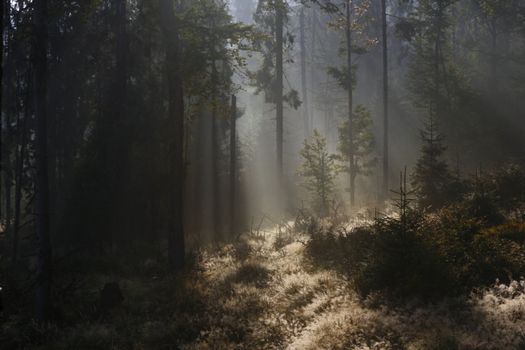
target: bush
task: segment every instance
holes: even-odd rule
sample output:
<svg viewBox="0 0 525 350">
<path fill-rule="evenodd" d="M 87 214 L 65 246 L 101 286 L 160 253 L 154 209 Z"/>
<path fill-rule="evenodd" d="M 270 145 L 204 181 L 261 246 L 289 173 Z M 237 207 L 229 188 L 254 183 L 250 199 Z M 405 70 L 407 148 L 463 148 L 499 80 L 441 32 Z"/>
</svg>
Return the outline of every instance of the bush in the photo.
<svg viewBox="0 0 525 350">
<path fill-rule="evenodd" d="M 495 236 L 497 238 L 507 239 L 521 244 L 525 242 L 525 222 L 515 220 L 511 220 L 506 223 L 488 228 L 482 231 L 483 234 L 491 236 Z"/>
<path fill-rule="evenodd" d="M 413 212 L 408 214 L 404 223 L 400 220 L 389 218 L 377 220 L 371 228 L 358 233 L 349 235 L 349 244 L 352 248 L 354 258 L 350 259 L 350 268 L 355 271 L 352 279 L 358 292 L 363 296 L 375 291 L 385 291 L 402 296 L 418 296 L 429 298 L 449 293 L 451 283 L 447 267 L 443 260 L 434 250 L 427 240 L 421 234 L 424 224 L 419 213 Z M 363 250 L 362 244 L 366 245 Z"/>
<path fill-rule="evenodd" d="M 409 209 L 403 217 L 376 219 L 374 223 L 357 228 L 350 232 L 342 231 L 338 232 L 322 230 L 313 235 L 307 246 L 307 252 L 316 264 L 326 268 L 333 268 L 347 275 L 356 291 L 363 296 L 379 291 L 399 297 L 409 297 L 416 296 L 428 299 L 432 299 L 454 294 L 467 293 L 474 287 L 488 285 L 497 278 L 506 279 L 522 275 L 525 271 L 525 259 L 522 254 L 525 237 L 525 224 L 513 220 L 497 226 L 490 226 L 485 219 L 473 215 L 462 205 L 450 206 L 430 215 Z"/>
</svg>

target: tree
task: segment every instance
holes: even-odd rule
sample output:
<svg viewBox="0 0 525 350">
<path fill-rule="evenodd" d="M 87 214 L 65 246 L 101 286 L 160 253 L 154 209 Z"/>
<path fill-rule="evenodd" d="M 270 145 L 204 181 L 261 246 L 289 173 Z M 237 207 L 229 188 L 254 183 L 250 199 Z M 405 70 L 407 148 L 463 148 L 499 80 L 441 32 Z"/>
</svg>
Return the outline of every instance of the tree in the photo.
<svg viewBox="0 0 525 350">
<path fill-rule="evenodd" d="M 386 199 L 389 191 L 389 114 L 388 116 L 389 108 L 389 92 L 388 77 L 389 79 L 388 70 L 388 50 L 387 17 L 386 0 L 381 0 L 381 11 L 382 33 L 382 52 L 383 74 L 383 151 L 383 195 Z"/>
<path fill-rule="evenodd" d="M 328 215 L 328 202 L 334 189 L 334 183 L 336 176 L 336 170 L 335 157 L 329 154 L 327 148 L 326 139 L 314 128 L 312 139 L 304 141 L 304 145 L 301 154 L 303 162 L 298 174 L 304 178 L 303 186 L 311 193 L 313 200 L 313 207 L 320 212 L 321 216 Z"/>
<path fill-rule="evenodd" d="M 301 96 L 303 104 L 303 112 L 304 128 L 305 138 L 308 138 L 310 134 L 310 115 L 308 99 L 307 83 L 306 70 L 307 66 L 306 57 L 306 49 L 305 26 L 305 5 L 302 5 L 300 12 L 300 43 L 301 65 Z"/>
<path fill-rule="evenodd" d="M 354 63 L 353 56 L 354 53 L 364 53 L 367 49 L 367 40 L 366 35 L 360 35 L 356 40 L 355 35 L 361 33 L 366 21 L 366 13 L 368 9 L 368 3 L 365 1 L 359 1 L 345 0 L 340 3 L 327 0 L 312 0 L 327 12 L 335 16 L 335 22 L 331 25 L 344 32 L 345 43 L 342 52 L 346 52 L 346 65 L 340 68 L 334 67 L 329 67 L 328 72 L 346 92 L 347 108 L 345 127 L 344 129 L 348 132 L 347 138 L 349 147 L 344 150 L 348 152 L 344 157 L 348 163 L 346 167 L 349 174 L 349 186 L 350 204 L 353 208 L 355 204 L 355 180 L 359 170 L 355 168 L 356 149 L 353 149 L 355 142 L 351 139 L 355 136 L 353 131 L 354 100 L 355 74 L 357 67 Z M 356 44 L 358 38 L 362 41 L 361 45 Z"/>
<path fill-rule="evenodd" d="M 283 63 L 284 40 L 283 35 L 285 10 L 283 0 L 275 0 L 275 41 L 276 45 L 275 52 L 276 69 L 275 86 L 274 86 L 276 94 L 276 120 L 277 128 L 276 126 L 277 157 L 277 165 L 279 177 L 282 182 L 284 169 L 283 158 L 283 115 L 284 111 L 283 96 L 283 72 Z"/>
<path fill-rule="evenodd" d="M 230 180 L 230 228 L 232 236 L 235 236 L 237 232 L 236 217 L 236 213 L 237 205 L 236 207 L 237 187 L 237 175 L 238 171 L 237 162 L 237 127 L 236 127 L 238 115 L 237 110 L 237 99 L 235 95 L 232 95 L 231 101 L 230 122 L 230 170 L 229 174 Z"/>
<path fill-rule="evenodd" d="M 348 170 L 350 177 L 350 204 L 353 208 L 355 204 L 355 178 L 357 174 L 355 167 L 355 153 L 354 142 L 353 109 L 353 102 L 352 53 L 352 14 L 351 10 L 352 0 L 348 0 L 346 6 L 346 21 L 345 26 L 346 30 L 347 68 L 347 73 L 346 71 L 348 82 L 347 81 L 348 104 L 348 118 L 346 122 L 346 129 L 348 140 L 348 147 L 344 150 L 347 152 Z"/>
<path fill-rule="evenodd" d="M 286 102 L 292 107 L 297 109 L 301 103 L 298 97 L 298 92 L 292 89 L 285 96 L 283 83 L 284 77 L 284 55 L 285 47 L 291 46 L 293 42 L 293 37 L 288 31 L 285 36 L 285 25 L 288 20 L 288 4 L 283 0 L 259 0 L 256 12 L 254 18 L 256 24 L 261 33 L 260 38 L 255 43 L 256 48 L 263 54 L 261 68 L 254 74 L 252 74 L 257 89 L 257 93 L 264 92 L 265 96 L 267 102 L 274 103 L 276 107 L 276 132 L 277 168 L 280 181 L 282 183 L 284 174 L 283 151 L 284 127 L 283 116 L 284 118 L 284 102 Z"/>
<path fill-rule="evenodd" d="M 368 175 L 376 162 L 376 158 L 372 157 L 375 147 L 375 142 L 372 130 L 373 121 L 369 112 L 363 105 L 358 105 L 353 113 L 351 122 L 352 128 L 351 130 L 349 121 L 345 121 L 339 129 L 338 160 L 343 163 L 342 170 L 350 175 L 350 186 L 351 197 L 355 197 L 355 181 L 358 175 Z"/>
<path fill-rule="evenodd" d="M 185 256 L 185 244 L 183 216 L 184 208 L 184 104 L 183 82 L 181 74 L 179 24 L 174 12 L 172 0 L 160 0 L 159 5 L 161 24 L 166 50 L 166 77 L 168 85 L 168 104 L 169 126 L 171 137 L 169 144 L 169 172 L 171 180 L 170 184 L 168 249 L 169 263 L 174 270 L 179 270 L 184 266 Z"/>
<path fill-rule="evenodd" d="M 110 226 L 108 232 L 110 236 L 112 248 L 116 247 L 115 233 L 122 229 L 122 224 L 125 220 L 125 204 L 127 188 L 127 178 L 123 175 L 125 174 L 127 154 L 126 149 L 127 137 L 129 133 L 127 108 L 127 83 L 129 75 L 127 61 L 128 54 L 127 49 L 128 45 L 127 30 L 127 0 L 117 0 L 113 2 L 115 18 L 113 31 L 115 36 L 113 53 L 115 60 L 111 93 L 107 95 L 108 111 L 103 126 L 107 128 L 104 135 L 107 139 L 103 140 L 105 149 L 101 154 L 108 176 L 108 182 L 113 185 L 108 189 L 112 192 L 110 196 L 111 200 L 110 205 L 113 209 Z"/>
<path fill-rule="evenodd" d="M 447 163 L 442 159 L 446 148 L 443 143 L 444 138 L 437 129 L 434 118 L 430 117 L 424 128 L 420 133 L 422 143 L 421 150 L 421 155 L 417 162 L 415 170 L 412 176 L 412 184 L 417 198 L 418 206 L 422 208 L 438 209 L 444 205 L 448 199 L 448 187 L 452 180 Z"/>
<path fill-rule="evenodd" d="M 46 85 L 47 81 L 47 59 L 48 37 L 47 31 L 48 15 L 47 0 L 42 0 L 34 3 L 34 24 L 33 41 L 34 77 L 34 99 L 36 126 L 36 204 L 35 208 L 36 218 L 35 224 L 38 244 L 36 290 L 36 317 L 41 322 L 48 321 L 50 314 L 51 262 L 51 250 L 49 208 L 49 197 L 47 135 L 47 105 L 46 101 L 47 95 Z"/>
<path fill-rule="evenodd" d="M 486 55 L 489 59 L 488 90 L 492 91 L 496 98 L 498 98 L 499 86 L 499 77 L 498 72 L 501 60 L 506 54 L 504 47 L 508 45 L 508 41 L 510 37 L 509 33 L 516 29 L 516 24 L 523 21 L 519 17 L 519 11 L 515 11 L 519 6 L 517 0 L 475 0 L 474 3 L 480 12 L 482 23 L 489 36 L 490 41 Z"/>
<path fill-rule="evenodd" d="M 0 158 L 3 154 L 3 141 L 2 137 L 3 131 L 3 86 L 3 69 L 4 47 L 4 1 L 0 0 L 0 36 L 1 40 L 0 45 Z M 0 200 L 0 226 L 1 224 L 2 212 L 1 197 Z M 0 159 L 0 174 L 2 174 L 3 164 L 2 159 Z M 2 186 L 0 180 L 0 188 Z"/>
<path fill-rule="evenodd" d="M 411 18 L 406 23 L 405 27 L 412 28 L 404 32 L 410 32 L 409 39 L 412 44 L 411 60 L 408 78 L 408 87 L 413 96 L 414 104 L 432 114 L 441 123 L 445 117 L 450 116 L 451 107 L 453 100 L 451 87 L 461 84 L 453 84 L 453 70 L 449 60 L 450 52 L 447 39 L 450 26 L 449 13 L 451 6 L 456 0 L 437 1 L 433 0 L 425 0 L 420 2 Z"/>
</svg>

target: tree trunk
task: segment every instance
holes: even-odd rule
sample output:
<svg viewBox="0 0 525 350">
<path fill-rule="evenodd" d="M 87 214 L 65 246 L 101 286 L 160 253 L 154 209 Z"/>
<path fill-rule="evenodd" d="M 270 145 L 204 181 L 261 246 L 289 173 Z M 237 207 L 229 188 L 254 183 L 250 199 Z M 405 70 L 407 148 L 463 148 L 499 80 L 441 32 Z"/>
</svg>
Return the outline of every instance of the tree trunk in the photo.
<svg viewBox="0 0 525 350">
<path fill-rule="evenodd" d="M 4 223 L 4 231 L 10 233 L 11 217 L 11 200 L 12 170 L 9 140 L 12 134 L 11 119 L 11 114 L 16 108 L 16 104 L 10 101 L 14 100 L 14 89 L 10 84 L 17 79 L 12 79 L 16 72 L 15 66 L 14 51 L 9 45 L 7 50 L 6 74 L 5 78 L 6 100 L 6 107 L 4 113 L 0 115 L 5 117 L 1 124 L 0 131 L 1 139 L 0 162 L 1 170 L 3 170 L 3 184 L 0 183 L 0 187 L 4 185 L 4 199 L 4 209 L 3 216 L 0 216 L 0 225 Z M 7 38 L 9 43 L 11 26 L 7 19 L 10 7 L 4 8 L 2 16 L 2 28 L 2 37 L 3 39 L 3 30 L 7 30 Z M 3 61 L 4 42 L 2 39 L 2 61 Z M 4 90 L 4 83 L 0 87 L 1 94 Z M 4 0 L 0 0 L 4 6 Z M 0 208 L 2 207 L 2 203 L 0 203 Z M 4 29 L 4 23 L 6 27 Z"/>
<path fill-rule="evenodd" d="M 218 75 L 216 63 L 216 54 L 214 44 L 213 42 L 210 49 L 211 51 L 211 82 L 212 86 L 211 135 L 212 140 L 211 144 L 212 150 L 212 186 L 213 219 L 215 239 L 219 241 L 223 239 L 223 230 L 221 210 L 220 185 L 219 165 L 220 149 L 218 130 L 219 117 L 217 112 L 218 108 L 218 97 L 217 99 L 218 91 Z"/>
<path fill-rule="evenodd" d="M 4 47 L 4 0 L 0 0 L 0 53 L 0 179 L 2 174 L 3 166 L 3 140 L 2 136 L 3 130 L 3 118 L 2 120 L 3 112 L 3 69 Z M 2 214 L 1 195 L 0 198 L 0 225 L 2 225 Z M 1 189 L 1 182 L 0 187 Z"/>
<path fill-rule="evenodd" d="M 34 20 L 33 47 L 34 71 L 34 103 L 36 123 L 35 134 L 36 147 L 35 151 L 36 157 L 36 205 L 35 209 L 36 219 L 36 233 L 38 245 L 36 280 L 36 315 L 39 322 L 49 321 L 51 276 L 51 250 L 49 226 L 49 195 L 47 139 L 47 118 L 46 113 L 47 105 L 47 47 L 48 43 L 47 30 L 47 0 L 41 0 L 33 3 L 34 9 Z"/>
<path fill-rule="evenodd" d="M 277 163 L 278 175 L 280 183 L 283 184 L 284 176 L 283 153 L 283 37 L 284 15 L 284 5 L 282 0 L 276 0 L 276 20 L 275 25 L 276 47 L 276 73 L 275 84 L 276 106 L 276 135 L 277 157 Z"/>
<path fill-rule="evenodd" d="M 353 125 L 353 96 L 352 61 L 352 49 L 351 8 L 351 0 L 348 0 L 346 8 L 346 30 L 347 52 L 348 96 L 348 102 L 349 144 L 349 164 L 350 186 L 350 204 L 353 208 L 355 204 L 355 177 L 354 156 Z"/>
<path fill-rule="evenodd" d="M 441 43 L 443 36 L 443 27 L 444 7 L 440 4 L 438 4 L 436 23 L 435 33 L 436 37 L 434 45 L 434 75 L 435 93 L 434 110 L 431 109 L 430 114 L 434 113 L 439 122 L 441 119 L 442 114 L 441 87 L 440 66 L 443 62 L 443 59 L 441 51 Z"/>
<path fill-rule="evenodd" d="M 306 68 L 306 64 L 305 25 L 305 7 L 303 6 L 300 12 L 300 36 L 301 68 L 301 79 L 303 110 L 304 127 L 305 137 L 306 140 L 310 134 L 310 120 L 309 105 L 307 87 Z"/>
<path fill-rule="evenodd" d="M 112 209 L 110 232 L 112 236 L 111 243 L 111 250 L 130 240 L 118 234 L 117 232 L 128 231 L 125 226 L 129 220 L 126 217 L 125 211 L 128 204 L 125 199 L 126 193 L 126 187 L 125 167 L 127 151 L 125 141 L 126 134 L 127 130 L 125 120 L 126 116 L 127 104 L 126 98 L 127 92 L 127 49 L 126 26 L 127 0 L 117 0 L 113 3 L 116 9 L 116 14 L 114 31 L 116 36 L 114 49 L 115 61 L 115 66 L 113 88 L 109 95 L 111 107 L 110 119 L 110 138 L 113 140 L 106 140 L 108 147 L 107 151 L 110 155 L 110 164 L 108 164 L 112 170 L 110 181 L 112 188 Z"/>
<path fill-rule="evenodd" d="M 314 90 L 316 82 L 316 65 L 315 67 L 316 59 L 316 51 L 317 29 L 317 15 L 316 8 L 314 5 L 311 10 L 311 32 L 310 65 L 310 84 L 312 96 L 312 99 L 314 99 Z M 315 129 L 315 108 L 312 107 L 310 115 L 309 126 L 310 124 L 311 129 Z M 312 106 L 314 105 L 312 102 Z"/>
<path fill-rule="evenodd" d="M 16 264 L 18 257 L 19 231 L 20 227 L 21 211 L 21 205 L 23 182 L 24 162 L 26 157 L 27 141 L 27 125 L 30 113 L 29 112 L 29 100 L 30 96 L 28 91 L 24 105 L 24 117 L 21 130 L 19 132 L 19 140 L 20 150 L 17 154 L 15 180 L 15 207 L 13 228 L 12 259 L 13 265 Z"/>
<path fill-rule="evenodd" d="M 497 19 L 493 18 L 490 24 L 491 49 L 490 60 L 490 69 L 489 90 L 497 92 L 493 96 L 498 96 L 498 76 L 497 76 L 499 60 L 498 59 L 498 36 Z"/>
<path fill-rule="evenodd" d="M 389 108 L 389 91 L 388 58 L 387 25 L 386 4 L 386 0 L 381 0 L 382 22 L 382 40 L 383 86 L 383 119 L 384 117 L 383 136 L 383 197 L 384 199 L 388 198 L 389 188 L 389 114 L 388 116 Z"/>
<path fill-rule="evenodd" d="M 237 144 L 236 140 L 237 134 L 236 130 L 237 112 L 236 96 L 232 95 L 231 105 L 230 126 L 230 222 L 231 236 L 235 237 L 237 233 L 236 218 L 236 197 L 237 175 Z"/>
<path fill-rule="evenodd" d="M 174 12 L 172 0 L 160 0 L 159 6 L 161 23 L 166 49 L 166 70 L 168 85 L 168 98 L 169 128 L 173 136 L 169 144 L 169 167 L 170 177 L 173 182 L 170 187 L 169 214 L 168 255 L 170 267 L 174 270 L 179 270 L 184 266 L 185 256 L 185 243 L 183 217 L 184 207 L 184 108 L 183 82 L 180 69 L 180 55 L 179 50 L 180 44 L 178 22 Z"/>
</svg>

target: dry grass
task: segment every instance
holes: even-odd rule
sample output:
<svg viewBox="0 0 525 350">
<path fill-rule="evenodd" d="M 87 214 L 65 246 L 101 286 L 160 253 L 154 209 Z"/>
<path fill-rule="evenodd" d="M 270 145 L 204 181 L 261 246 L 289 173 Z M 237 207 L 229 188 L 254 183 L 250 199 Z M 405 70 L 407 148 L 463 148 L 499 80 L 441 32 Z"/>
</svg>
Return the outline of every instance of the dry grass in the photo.
<svg viewBox="0 0 525 350">
<path fill-rule="evenodd" d="M 44 329 L 23 323 L 18 319 L 10 319 L 1 326 L 2 348 L 76 349 L 368 349 L 523 349 L 525 336 L 525 282 L 514 282 L 510 285 L 497 285 L 478 292 L 467 298 L 450 298 L 431 305 L 416 301 L 399 303 L 394 305 L 384 303 L 378 295 L 371 295 L 365 300 L 358 299 L 343 276 L 331 270 L 315 268 L 304 258 L 306 237 L 297 236 L 291 243 L 282 246 L 274 244 L 278 236 L 276 232 L 267 232 L 261 237 L 244 236 L 241 243 L 225 246 L 218 251 L 204 251 L 200 255 L 196 266 L 179 276 L 141 277 L 121 279 L 121 285 L 126 299 L 125 303 L 106 320 L 93 319 L 86 315 L 77 315 L 76 322 L 60 327 L 54 326 Z"/>
</svg>

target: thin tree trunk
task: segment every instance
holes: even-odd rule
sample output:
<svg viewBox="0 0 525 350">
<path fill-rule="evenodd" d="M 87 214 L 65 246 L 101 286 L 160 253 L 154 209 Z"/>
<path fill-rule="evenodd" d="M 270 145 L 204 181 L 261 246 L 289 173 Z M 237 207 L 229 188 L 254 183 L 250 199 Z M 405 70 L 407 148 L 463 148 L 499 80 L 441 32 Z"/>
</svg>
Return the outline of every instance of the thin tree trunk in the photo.
<svg viewBox="0 0 525 350">
<path fill-rule="evenodd" d="M 275 24 L 276 48 L 276 76 L 275 80 L 276 84 L 275 88 L 276 100 L 276 132 L 277 154 L 277 165 L 279 180 L 282 185 L 284 178 L 283 149 L 283 73 L 283 37 L 284 15 L 284 5 L 282 0 L 276 0 L 276 20 Z"/>
<path fill-rule="evenodd" d="M 159 4 L 161 23 L 166 49 L 166 71 L 168 83 L 168 109 L 170 124 L 169 128 L 172 135 L 169 145 L 169 173 L 173 183 L 170 190 L 169 213 L 168 255 L 170 267 L 174 270 L 179 270 L 184 266 L 185 256 L 185 243 L 183 217 L 184 205 L 184 106 L 183 83 L 180 68 L 180 55 L 179 50 L 180 44 L 178 22 L 174 12 L 172 0 L 160 0 Z"/>
<path fill-rule="evenodd" d="M 3 166 L 3 140 L 2 136 L 3 132 L 3 96 L 3 69 L 4 47 L 4 0 L 0 0 L 0 179 L 2 174 Z M 2 224 L 2 214 L 1 195 L 0 198 L 0 227 Z M 0 187 L 1 189 L 1 182 Z"/>
<path fill-rule="evenodd" d="M 347 51 L 348 97 L 348 116 L 349 130 L 348 128 L 349 136 L 349 163 L 350 185 L 350 204 L 352 208 L 355 204 L 355 171 L 353 143 L 353 96 L 352 61 L 352 49 L 351 8 L 351 0 L 347 0 L 346 13 L 346 29 Z"/>
<path fill-rule="evenodd" d="M 29 116 L 29 100 L 30 96 L 28 91 L 24 105 L 24 117 L 21 130 L 19 130 L 19 140 L 20 150 L 18 153 L 16 162 L 15 185 L 15 207 L 13 228 L 12 259 L 13 264 L 16 264 L 18 257 L 19 234 L 21 214 L 21 205 L 23 182 L 24 162 L 26 157 L 27 141 L 27 123 Z"/>
<path fill-rule="evenodd" d="M 232 95 L 231 105 L 230 126 L 230 222 L 231 236 L 235 237 L 237 232 L 236 217 L 236 202 L 237 168 L 237 143 L 236 139 L 237 135 L 236 128 L 237 115 L 237 111 L 236 96 Z"/>
<path fill-rule="evenodd" d="M 308 138 L 310 134 L 310 117 L 308 96 L 307 87 L 306 68 L 306 64 L 305 25 L 305 7 L 303 6 L 300 12 L 300 44 L 301 60 L 301 81 L 303 105 L 303 114 L 304 126 L 305 138 Z"/>
<path fill-rule="evenodd" d="M 389 191 L 389 114 L 388 116 L 389 108 L 389 95 L 388 54 L 387 29 L 386 0 L 381 0 L 382 20 L 382 37 L 383 83 L 383 119 L 384 117 L 383 136 L 383 198 L 387 199 Z"/>
<path fill-rule="evenodd" d="M 12 133 L 11 120 L 11 115 L 16 108 L 12 100 L 14 100 L 14 89 L 11 83 L 17 79 L 13 79 L 16 73 L 14 54 L 15 50 L 10 46 L 7 47 L 7 60 L 6 64 L 7 68 L 5 79 L 6 101 L 6 107 L 3 115 L 6 120 L 2 120 L 2 127 L 0 127 L 0 134 L 2 138 L 0 158 L 1 165 L 3 172 L 3 182 L 0 186 L 4 185 L 4 211 L 3 216 L 0 216 L 0 225 L 3 221 L 5 232 L 10 232 L 11 220 L 11 197 L 12 177 L 9 140 Z M 6 12 L 2 16 L 2 21 L 5 21 L 6 29 L 2 23 L 2 30 L 7 30 L 7 38 L 10 39 L 10 31 L 11 27 L 8 19 L 10 7 L 2 9 Z M 2 39 L 2 62 L 3 60 L 4 43 Z M 1 85 L 0 90 L 4 91 L 4 85 Z M 3 1 L 5 0 L 0 0 L 4 6 Z M 2 207 L 1 202 L 0 207 Z"/>
<path fill-rule="evenodd" d="M 219 167 L 220 147 L 218 140 L 218 127 L 219 117 L 217 112 L 218 97 L 217 99 L 218 91 L 218 75 L 216 63 L 216 54 L 214 44 L 213 42 L 210 47 L 211 53 L 211 82 L 212 86 L 211 135 L 212 140 L 211 144 L 212 150 L 212 176 L 213 216 L 213 220 L 215 235 L 215 239 L 220 241 L 223 237 L 223 230 L 221 210 L 220 185 Z"/>
<path fill-rule="evenodd" d="M 124 175 L 125 161 L 127 152 L 125 143 L 122 135 L 127 131 L 125 127 L 127 84 L 127 49 L 126 26 L 127 0 L 116 0 L 114 3 L 116 11 L 115 26 L 114 31 L 116 36 L 114 49 L 115 61 L 115 66 L 113 86 L 113 90 L 110 94 L 110 104 L 111 112 L 109 116 L 111 118 L 110 125 L 110 136 L 113 140 L 108 145 L 107 151 L 110 155 L 110 166 L 112 170 L 111 176 L 109 180 L 112 187 L 113 213 L 111 216 L 112 222 L 110 227 L 111 239 L 111 249 L 113 250 L 124 242 L 130 242 L 115 233 L 128 230 L 124 226 L 129 221 L 125 217 L 124 210 L 127 203 L 123 202 L 122 199 L 126 193 L 125 184 L 127 183 Z"/>
<path fill-rule="evenodd" d="M 490 25 L 491 46 L 490 63 L 490 69 L 489 90 L 497 92 L 492 96 L 496 96 L 496 100 L 498 97 L 498 78 L 497 76 L 499 60 L 498 59 L 498 36 L 497 19 L 493 18 Z"/>
<path fill-rule="evenodd" d="M 51 253 L 49 213 L 49 192 L 47 138 L 47 118 L 46 114 L 47 104 L 47 48 L 48 44 L 47 29 L 47 0 L 34 1 L 34 87 L 34 103 L 36 123 L 36 205 L 35 209 L 36 219 L 36 233 L 38 245 L 36 281 L 36 317 L 40 322 L 49 321 L 51 277 Z"/>
<path fill-rule="evenodd" d="M 316 7 L 314 6 L 311 10 L 311 32 L 310 65 L 310 84 L 311 88 L 312 98 L 313 100 L 313 94 L 316 82 L 316 69 L 315 71 L 316 56 L 317 26 L 317 16 Z M 311 129 L 315 129 L 315 110 L 312 106 L 311 110 L 309 124 Z"/>
<path fill-rule="evenodd" d="M 438 4 L 437 20 L 436 31 L 436 37 L 434 49 L 434 59 L 435 99 L 434 113 L 438 120 L 441 120 L 442 109 L 441 94 L 441 89 L 440 66 L 443 62 L 443 58 L 441 52 L 441 42 L 443 34 L 442 29 L 444 13 L 444 7 L 440 4 Z M 432 109 L 431 112 L 432 115 Z"/>
</svg>

